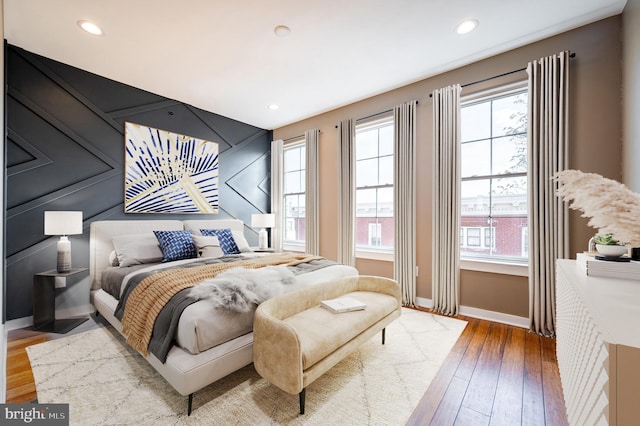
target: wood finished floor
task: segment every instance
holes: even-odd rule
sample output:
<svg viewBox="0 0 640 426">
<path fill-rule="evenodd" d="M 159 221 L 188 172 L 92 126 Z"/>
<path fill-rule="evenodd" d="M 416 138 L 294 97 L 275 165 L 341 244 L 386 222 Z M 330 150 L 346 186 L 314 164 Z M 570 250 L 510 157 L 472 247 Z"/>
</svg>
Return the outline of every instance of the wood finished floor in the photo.
<svg viewBox="0 0 640 426">
<path fill-rule="evenodd" d="M 525 329 L 467 317 L 457 317 L 468 321 L 467 326 L 409 420 L 407 425 L 539 425 L 563 426 L 567 422 L 555 352 L 555 340 L 528 333 Z M 37 399 L 33 376 L 25 347 L 64 336 L 22 329 L 12 331 L 8 333 L 6 375 L 7 380 L 6 403 L 23 403 Z"/>
</svg>

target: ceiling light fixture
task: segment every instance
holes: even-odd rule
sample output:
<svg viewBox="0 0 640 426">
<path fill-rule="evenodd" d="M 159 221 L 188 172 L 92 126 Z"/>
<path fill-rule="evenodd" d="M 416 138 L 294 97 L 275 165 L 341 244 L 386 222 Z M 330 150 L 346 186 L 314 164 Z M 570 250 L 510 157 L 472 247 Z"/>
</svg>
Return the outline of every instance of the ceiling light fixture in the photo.
<svg viewBox="0 0 640 426">
<path fill-rule="evenodd" d="M 474 19 L 472 19 L 464 21 L 457 26 L 456 31 L 459 34 L 466 34 L 474 30 L 478 25 L 478 21 Z"/>
<path fill-rule="evenodd" d="M 268 108 L 272 110 L 276 110 L 280 108 L 279 107 L 277 104 L 270 104 Z"/>
<path fill-rule="evenodd" d="M 274 28 L 274 32 L 276 36 L 281 37 L 286 37 L 291 33 L 291 29 L 288 27 L 284 25 L 279 25 Z"/>
<path fill-rule="evenodd" d="M 85 20 L 78 20 L 77 23 L 79 27 L 90 34 L 99 36 L 103 34 L 103 33 L 100 27 L 93 23 Z"/>
</svg>

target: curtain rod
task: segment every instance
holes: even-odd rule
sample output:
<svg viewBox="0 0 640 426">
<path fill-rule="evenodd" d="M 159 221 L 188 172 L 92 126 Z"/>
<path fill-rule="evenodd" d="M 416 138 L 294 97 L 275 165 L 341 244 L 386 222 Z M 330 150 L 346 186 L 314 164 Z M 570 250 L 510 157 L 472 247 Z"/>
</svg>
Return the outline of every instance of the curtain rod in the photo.
<svg viewBox="0 0 640 426">
<path fill-rule="evenodd" d="M 283 139 L 283 142 L 285 142 L 296 139 L 301 139 L 305 137 L 305 135 L 303 134 L 301 135 L 295 136 L 285 139 Z"/>
<path fill-rule="evenodd" d="M 524 67 L 526 68 L 522 68 L 510 71 L 494 76 L 461 85 L 462 88 L 481 83 L 505 76 L 524 71 L 528 68 Z M 574 58 L 576 55 L 574 52 L 569 54 L 569 58 Z M 430 92 L 429 97 L 430 97 L 434 96 Z"/>
<path fill-rule="evenodd" d="M 393 111 L 393 108 L 391 108 L 386 110 L 369 115 L 364 117 L 358 118 L 355 121 L 357 122 L 363 120 L 364 120 L 375 117 L 379 115 L 381 115 L 389 113 Z M 335 128 L 338 128 L 339 126 L 340 125 L 335 125 Z M 416 104 L 418 104 L 418 102 L 416 99 Z"/>
</svg>

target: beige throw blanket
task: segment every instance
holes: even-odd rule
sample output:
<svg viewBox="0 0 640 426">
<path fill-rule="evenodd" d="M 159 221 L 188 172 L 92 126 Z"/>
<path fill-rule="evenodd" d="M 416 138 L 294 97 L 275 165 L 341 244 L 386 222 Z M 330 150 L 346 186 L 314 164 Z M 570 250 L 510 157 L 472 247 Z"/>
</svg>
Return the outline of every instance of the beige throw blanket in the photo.
<svg viewBox="0 0 640 426">
<path fill-rule="evenodd" d="M 291 266 L 323 258 L 318 256 L 303 254 L 283 253 L 235 262 L 206 265 L 190 268 L 180 268 L 163 271 L 145 278 L 131 293 L 126 304 L 122 321 L 123 333 L 127 338 L 127 342 L 135 349 L 147 357 L 149 343 L 156 318 L 164 306 L 175 294 L 184 289 L 192 287 L 206 279 L 211 278 L 228 269 L 239 267 L 253 269 L 276 265 Z"/>
</svg>

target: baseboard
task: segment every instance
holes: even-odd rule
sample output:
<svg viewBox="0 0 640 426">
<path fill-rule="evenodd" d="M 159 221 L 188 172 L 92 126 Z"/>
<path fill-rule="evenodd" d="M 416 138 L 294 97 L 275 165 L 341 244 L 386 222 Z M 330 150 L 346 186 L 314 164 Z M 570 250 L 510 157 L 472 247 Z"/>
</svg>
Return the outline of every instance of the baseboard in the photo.
<svg viewBox="0 0 640 426">
<path fill-rule="evenodd" d="M 460 306 L 460 314 L 471 317 L 505 324 L 528 329 L 529 327 L 529 319 L 527 318 L 504 313 L 466 306 Z M 433 303 L 431 299 L 417 297 L 416 300 L 418 306 L 430 309 L 433 307 Z"/>
<path fill-rule="evenodd" d="M 18 329 L 25 328 L 29 327 L 33 325 L 33 317 L 29 316 L 11 320 L 8 320 L 5 324 L 5 328 L 6 332 Z"/>
<path fill-rule="evenodd" d="M 57 310 L 56 313 L 56 318 L 60 319 L 76 317 L 87 316 L 95 312 L 93 305 L 87 305 L 79 306 Z M 33 316 L 20 318 L 6 321 L 5 328 L 6 332 L 14 330 L 33 326 Z"/>
</svg>

